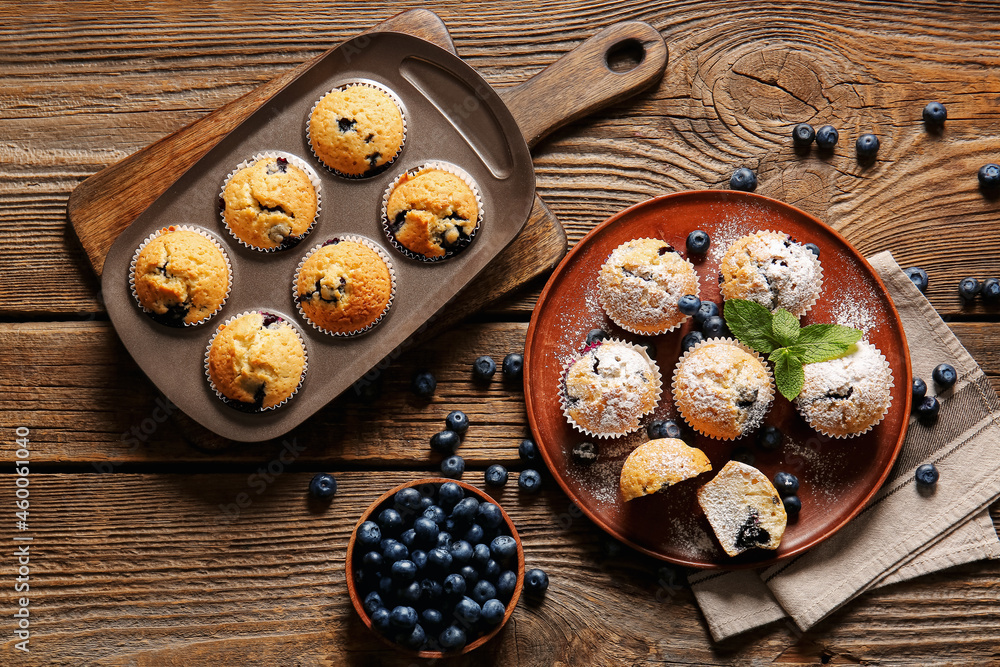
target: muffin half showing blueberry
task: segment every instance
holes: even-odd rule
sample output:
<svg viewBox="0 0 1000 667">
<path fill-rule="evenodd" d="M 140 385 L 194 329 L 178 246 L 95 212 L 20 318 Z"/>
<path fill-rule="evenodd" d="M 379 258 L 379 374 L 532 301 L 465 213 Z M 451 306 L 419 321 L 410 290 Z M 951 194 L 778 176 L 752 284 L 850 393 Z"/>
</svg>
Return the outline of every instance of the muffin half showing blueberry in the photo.
<svg viewBox="0 0 1000 667">
<path fill-rule="evenodd" d="M 620 476 L 620 488 L 625 501 L 630 501 L 643 496 L 666 491 L 671 486 L 681 481 L 695 477 L 712 469 L 708 457 L 699 449 L 688 446 L 683 440 L 672 438 L 663 438 L 649 441 L 641 445 L 631 452 L 624 464 Z"/>
<path fill-rule="evenodd" d="M 345 85 L 331 91 L 318 101 L 311 111 L 307 127 L 308 140 L 315 156 L 332 171 L 339 175 L 351 178 L 369 177 L 385 170 L 399 155 L 405 140 L 405 118 L 400 104 L 388 90 L 372 82 Z"/>
<path fill-rule="evenodd" d="M 768 478 L 759 470 L 749 465 L 735 461 L 729 461 L 714 478 L 698 490 L 698 501 L 724 551 L 731 557 L 753 549 L 776 550 L 779 546 L 787 525 L 787 514 L 778 492 Z"/>
<path fill-rule="evenodd" d="M 756 233 L 738 238 L 726 251 L 720 263 L 720 291 L 725 299 L 743 299 L 755 301 L 773 312 L 783 308 L 796 316 L 804 315 L 816 302 L 822 289 L 823 273 L 819 259 L 809 248 L 791 239 L 787 233 L 770 231 L 757 231 Z"/>
</svg>

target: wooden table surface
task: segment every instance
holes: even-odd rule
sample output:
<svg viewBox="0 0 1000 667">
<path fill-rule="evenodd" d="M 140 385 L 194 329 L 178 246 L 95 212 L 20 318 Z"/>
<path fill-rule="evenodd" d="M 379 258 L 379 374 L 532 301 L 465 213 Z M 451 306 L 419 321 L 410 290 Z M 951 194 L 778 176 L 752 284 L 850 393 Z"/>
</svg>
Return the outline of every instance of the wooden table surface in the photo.
<svg viewBox="0 0 1000 667">
<path fill-rule="evenodd" d="M 119 343 L 101 304 L 99 286 L 66 222 L 67 196 L 81 180 L 408 6 L 397 3 L 300 2 L 1 2 L 0 7 L 0 440 L 1 573 L 0 665 L 402 665 L 411 663 L 374 640 L 351 608 L 344 581 L 344 555 L 350 530 L 363 509 L 388 487 L 438 469 L 426 443 L 450 409 L 464 409 L 473 423 L 460 452 L 468 463 L 464 479 L 481 486 L 484 468 L 497 461 L 518 472 L 517 443 L 528 434 L 522 393 L 496 380 L 485 390 L 469 381 L 474 356 L 520 351 L 538 283 L 402 356 L 383 372 L 383 398 L 371 405 L 340 398 L 283 441 L 249 445 L 189 442 L 185 421 L 171 412 Z M 725 188 L 732 170 L 745 165 L 758 172 L 760 193 L 792 203 L 832 225 L 866 254 L 890 248 L 901 266 L 922 265 L 930 274 L 930 299 L 1000 389 L 1000 310 L 962 304 L 955 289 L 960 278 L 1000 276 L 1000 204 L 977 190 L 976 169 L 1000 158 L 1000 8 L 995 3 L 723 2 L 500 2 L 477 0 L 433 5 L 449 27 L 459 53 L 497 87 L 521 82 L 609 23 L 641 19 L 660 29 L 671 51 L 666 76 L 654 89 L 565 127 L 534 150 L 538 192 L 563 223 L 572 244 L 608 215 L 655 195 L 688 189 Z M 542 605 L 520 604 L 498 641 L 450 664 L 537 665 L 1000 664 L 1000 567 L 995 561 L 970 564 L 863 595 L 806 634 L 781 624 L 714 644 L 680 571 L 621 547 L 580 516 L 551 478 L 540 495 L 527 498 L 511 483 L 500 497 L 523 536 L 528 567 L 545 568 L 552 584 Z M 30 655 L 14 649 L 14 535 L 31 535 Z M 30 429 L 30 529 L 14 529 L 16 426 Z M 833 158 L 794 154 L 790 128 L 800 121 L 837 126 L 842 138 Z M 305 488 L 316 470 L 336 473 L 341 490 L 327 509 L 309 506 Z M 431 401 L 416 400 L 407 385 L 417 367 L 433 368 L 439 385 Z M 883 143 L 875 164 L 863 169 L 854 158 L 853 141 L 869 130 Z M 925 132 L 920 111 L 932 99 L 946 104 L 949 118 L 942 134 Z"/>
</svg>

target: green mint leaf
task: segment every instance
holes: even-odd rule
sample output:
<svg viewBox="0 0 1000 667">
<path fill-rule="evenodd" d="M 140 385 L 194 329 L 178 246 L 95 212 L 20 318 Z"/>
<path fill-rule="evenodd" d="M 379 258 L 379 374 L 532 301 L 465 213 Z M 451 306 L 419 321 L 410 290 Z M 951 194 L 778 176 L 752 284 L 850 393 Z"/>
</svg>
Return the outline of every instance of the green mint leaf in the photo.
<svg viewBox="0 0 1000 667">
<path fill-rule="evenodd" d="M 802 390 L 805 378 L 802 361 L 793 353 L 786 348 L 779 348 L 769 355 L 769 359 L 774 365 L 775 379 L 778 390 L 789 401 L 794 400 Z"/>
<path fill-rule="evenodd" d="M 849 351 L 852 345 L 862 338 L 862 331 L 848 327 L 831 324 L 814 324 L 801 329 L 797 341 L 788 348 L 801 359 L 803 363 L 816 363 L 840 357 Z"/>
<path fill-rule="evenodd" d="M 768 353 L 781 346 L 774 338 L 772 330 L 772 315 L 765 307 L 753 301 L 737 299 L 730 299 L 725 301 L 724 310 L 724 316 L 729 329 L 740 342 L 760 352 Z"/>
<path fill-rule="evenodd" d="M 838 358 L 844 355 L 852 346 L 852 344 L 833 342 L 819 342 L 821 343 L 800 344 L 796 344 L 786 347 L 787 350 L 801 359 L 802 363 L 815 363 Z"/>
<path fill-rule="evenodd" d="M 792 315 L 788 310 L 780 309 L 773 314 L 772 325 L 773 335 L 782 347 L 787 347 L 795 343 L 799 336 L 800 328 L 798 318 Z"/>
</svg>

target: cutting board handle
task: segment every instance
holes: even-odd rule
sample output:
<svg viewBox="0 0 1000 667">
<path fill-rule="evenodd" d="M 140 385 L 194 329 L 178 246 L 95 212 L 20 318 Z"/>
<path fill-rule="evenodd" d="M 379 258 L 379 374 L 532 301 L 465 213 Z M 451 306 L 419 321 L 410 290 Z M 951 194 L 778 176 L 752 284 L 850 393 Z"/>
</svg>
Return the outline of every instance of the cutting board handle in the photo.
<svg viewBox="0 0 1000 667">
<path fill-rule="evenodd" d="M 645 22 L 632 21 L 614 24 L 598 33 L 523 84 L 503 89 L 500 95 L 518 123 L 528 146 L 532 147 L 554 130 L 609 103 L 626 98 L 655 83 L 661 78 L 667 63 L 668 54 L 666 44 L 657 30 Z M 639 64 L 626 71 L 614 71 L 608 57 L 620 51 L 628 51 L 641 54 Z"/>
</svg>

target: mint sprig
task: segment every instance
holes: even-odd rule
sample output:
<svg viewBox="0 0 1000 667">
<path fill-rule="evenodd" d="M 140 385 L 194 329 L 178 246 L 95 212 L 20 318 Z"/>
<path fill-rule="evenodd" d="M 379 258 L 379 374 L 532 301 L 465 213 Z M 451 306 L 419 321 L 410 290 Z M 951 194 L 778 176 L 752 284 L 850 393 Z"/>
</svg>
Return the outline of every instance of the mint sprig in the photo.
<svg viewBox="0 0 1000 667">
<path fill-rule="evenodd" d="M 844 355 L 862 336 L 861 330 L 834 324 L 815 324 L 800 328 L 798 318 L 782 308 L 773 314 L 761 304 L 749 300 L 731 299 L 725 302 L 724 316 L 730 330 L 739 341 L 757 351 L 768 355 L 768 359 L 773 363 L 776 385 L 781 394 L 790 401 L 799 395 L 804 385 L 804 365 L 833 359 Z"/>
</svg>

